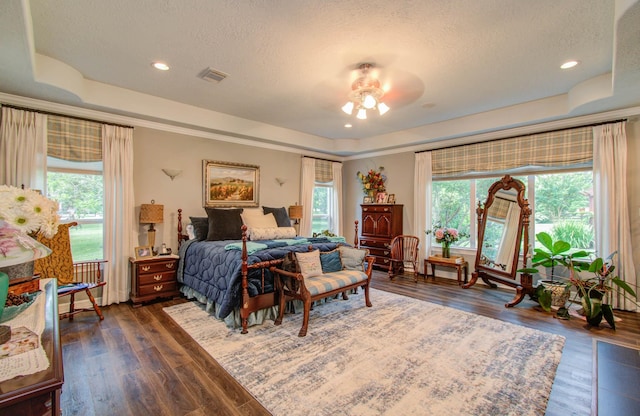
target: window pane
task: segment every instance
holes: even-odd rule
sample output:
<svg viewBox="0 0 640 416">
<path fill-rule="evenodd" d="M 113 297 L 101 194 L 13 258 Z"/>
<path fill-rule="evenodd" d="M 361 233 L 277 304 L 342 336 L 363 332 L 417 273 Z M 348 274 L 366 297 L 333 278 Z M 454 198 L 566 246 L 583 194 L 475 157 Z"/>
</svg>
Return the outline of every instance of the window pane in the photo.
<svg viewBox="0 0 640 416">
<path fill-rule="evenodd" d="M 461 233 L 468 235 L 470 234 L 470 180 L 460 180 L 458 181 L 441 181 L 433 182 L 432 206 L 433 222 L 433 226 L 438 226 L 457 229 Z M 461 237 L 453 246 L 469 247 L 469 237 Z M 433 244 L 437 244 L 433 236 Z"/>
<path fill-rule="evenodd" d="M 101 174 L 62 172 L 55 172 L 49 171 L 47 177 L 47 193 L 49 197 L 58 201 L 60 205 L 59 215 L 63 223 L 75 221 L 79 225 L 70 229 L 71 245 L 74 261 L 100 259 L 104 258 L 103 249 L 103 179 Z"/>
<path fill-rule="evenodd" d="M 317 184 L 314 188 L 313 205 L 312 233 L 319 233 L 325 230 L 331 230 L 330 221 L 330 194 L 331 188 L 326 186 L 319 186 Z"/>
<path fill-rule="evenodd" d="M 594 250 L 595 242 L 593 226 L 593 179 L 591 170 L 586 172 L 569 172 L 558 174 L 535 175 L 535 233 L 544 231 L 550 234 L 554 240 L 568 241 L 573 249 Z M 540 244 L 536 240 L 536 245 Z"/>
</svg>

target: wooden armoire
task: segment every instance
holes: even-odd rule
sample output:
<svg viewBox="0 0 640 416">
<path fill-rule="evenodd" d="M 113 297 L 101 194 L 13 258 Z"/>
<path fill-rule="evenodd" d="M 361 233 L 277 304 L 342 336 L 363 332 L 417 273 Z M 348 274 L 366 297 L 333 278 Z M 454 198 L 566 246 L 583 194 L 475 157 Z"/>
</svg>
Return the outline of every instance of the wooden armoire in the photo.
<svg viewBox="0 0 640 416">
<path fill-rule="evenodd" d="M 371 255 L 375 256 L 374 268 L 387 270 L 389 266 L 389 261 L 390 251 L 389 246 L 392 239 L 403 232 L 403 205 L 395 204 L 363 204 L 361 207 L 361 220 L 359 247 L 369 249 Z"/>
</svg>

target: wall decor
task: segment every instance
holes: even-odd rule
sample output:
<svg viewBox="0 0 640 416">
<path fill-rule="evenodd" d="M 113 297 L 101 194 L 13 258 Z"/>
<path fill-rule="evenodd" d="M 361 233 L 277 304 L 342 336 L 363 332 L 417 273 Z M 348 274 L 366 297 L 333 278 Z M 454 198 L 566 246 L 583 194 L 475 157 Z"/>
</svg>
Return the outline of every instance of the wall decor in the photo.
<svg viewBox="0 0 640 416">
<path fill-rule="evenodd" d="M 259 207 L 259 166 L 227 162 L 203 160 L 203 207 Z"/>
</svg>

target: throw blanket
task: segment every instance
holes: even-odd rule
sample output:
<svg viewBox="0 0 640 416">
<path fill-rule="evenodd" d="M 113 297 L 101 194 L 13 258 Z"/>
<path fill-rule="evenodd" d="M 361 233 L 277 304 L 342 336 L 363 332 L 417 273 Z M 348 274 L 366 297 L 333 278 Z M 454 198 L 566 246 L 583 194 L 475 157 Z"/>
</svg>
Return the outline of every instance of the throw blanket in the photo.
<svg viewBox="0 0 640 416">
<path fill-rule="evenodd" d="M 241 255 L 241 241 L 240 249 L 234 248 L 238 243 L 237 241 L 203 241 L 189 240 L 180 246 L 180 263 L 178 269 L 178 281 L 202 294 L 208 299 L 217 304 L 216 315 L 219 319 L 225 319 L 236 307 L 240 306 L 242 297 L 241 290 L 241 268 L 242 264 Z M 335 249 L 339 243 L 323 238 L 313 243 L 308 239 L 292 239 L 305 242 L 294 244 L 285 243 L 291 240 L 275 240 L 273 241 L 286 241 L 282 244 L 272 244 L 272 248 L 260 248 L 259 244 L 269 245 L 263 241 L 251 243 L 253 252 L 249 252 L 248 264 L 284 258 L 288 252 L 307 252 L 309 244 L 322 251 L 329 251 Z M 255 296 L 262 292 L 262 270 L 249 270 L 248 289 L 250 296 Z M 266 293 L 274 290 L 273 279 L 269 270 L 264 270 L 265 280 L 264 289 Z"/>
</svg>

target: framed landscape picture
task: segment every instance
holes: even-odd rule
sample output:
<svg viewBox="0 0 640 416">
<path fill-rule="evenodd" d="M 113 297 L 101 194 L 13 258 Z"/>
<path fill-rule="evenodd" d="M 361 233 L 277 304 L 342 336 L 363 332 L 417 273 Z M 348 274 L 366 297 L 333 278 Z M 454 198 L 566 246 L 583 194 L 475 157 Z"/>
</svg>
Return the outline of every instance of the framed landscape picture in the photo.
<svg viewBox="0 0 640 416">
<path fill-rule="evenodd" d="M 259 207 L 259 166 L 226 162 L 203 160 L 203 207 Z"/>
</svg>

